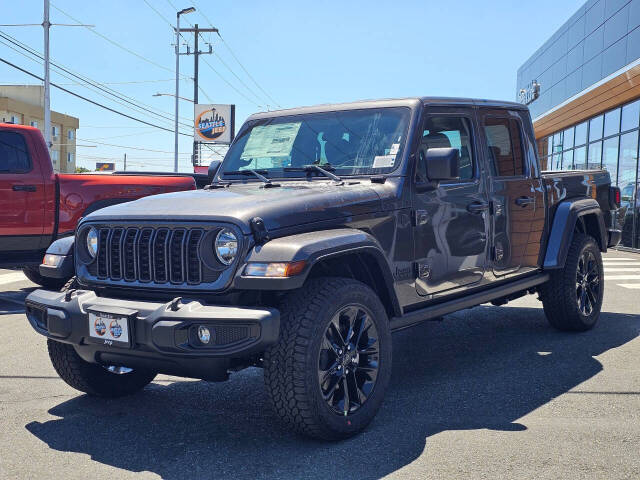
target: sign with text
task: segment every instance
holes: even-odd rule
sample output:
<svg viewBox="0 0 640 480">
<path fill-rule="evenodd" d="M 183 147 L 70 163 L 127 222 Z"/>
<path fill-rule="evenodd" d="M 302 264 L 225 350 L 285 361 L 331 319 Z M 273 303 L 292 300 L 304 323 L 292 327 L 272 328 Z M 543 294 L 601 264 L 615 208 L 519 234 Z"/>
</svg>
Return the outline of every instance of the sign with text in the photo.
<svg viewBox="0 0 640 480">
<path fill-rule="evenodd" d="M 230 144 L 234 138 L 235 120 L 235 105 L 213 104 L 196 104 L 194 112 L 194 141 L 202 143 Z"/>
</svg>

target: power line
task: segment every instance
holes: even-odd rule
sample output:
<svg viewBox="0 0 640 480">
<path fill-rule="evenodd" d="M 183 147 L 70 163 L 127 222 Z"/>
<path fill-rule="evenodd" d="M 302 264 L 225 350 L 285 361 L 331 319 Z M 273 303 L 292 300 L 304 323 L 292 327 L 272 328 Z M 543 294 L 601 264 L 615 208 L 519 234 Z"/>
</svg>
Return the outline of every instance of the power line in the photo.
<svg viewBox="0 0 640 480">
<path fill-rule="evenodd" d="M 260 108 L 263 108 L 263 106 L 249 98 L 239 90 L 216 70 L 210 63 L 203 59 L 204 62 L 226 83 L 246 100 Z M 218 54 L 214 52 L 214 54 L 223 64 L 239 81 L 258 101 L 262 101 L 259 96 L 255 94 L 251 88 L 247 86 L 237 74 L 222 60 Z M 203 18 L 209 23 L 210 27 L 214 27 L 198 6 L 197 11 L 202 13 Z M 173 10 L 178 11 L 174 4 L 170 0 L 166 0 Z M 212 101 L 204 91 L 199 86 L 199 90 L 203 92 L 205 96 L 211 103 Z M 185 20 L 193 29 L 195 25 L 185 18 Z M 174 29 L 170 22 L 165 18 L 164 20 L 168 23 L 171 28 Z M 191 3 L 195 5 L 195 1 Z M 144 0 L 146 4 L 148 2 Z"/>
<path fill-rule="evenodd" d="M 92 27 L 82 25 L 96 35 L 100 37 L 115 46 L 140 59 L 148 63 L 157 67 L 175 74 L 176 72 L 170 68 L 153 61 L 134 51 L 124 46 L 99 32 Z M 80 25 L 83 23 L 58 7 L 55 4 L 51 3 L 51 6 L 58 11 L 75 22 Z M 185 78 L 190 78 L 185 75 L 180 75 Z"/>
<path fill-rule="evenodd" d="M 249 72 L 241 62 L 229 45 L 226 42 L 220 33 L 221 32 L 217 32 L 218 36 L 229 52 L 244 72 L 264 95 L 273 102 L 273 104 L 280 108 L 282 108 L 280 104 L 260 86 L 253 76 Z M 197 9 L 207 23 L 211 26 L 214 25 L 206 15 L 203 9 L 199 6 L 195 0 L 190 1 Z M 172 3 L 168 0 L 167 1 L 171 4 Z"/>
<path fill-rule="evenodd" d="M 93 87 L 136 107 L 139 110 L 143 110 L 168 121 L 174 121 L 170 113 L 159 110 L 151 110 L 153 107 L 138 101 L 102 84 L 83 75 L 78 74 L 59 64 L 51 61 L 50 64 L 58 69 L 68 73 L 74 77 L 79 79 Z M 36 50 L 12 37 L 4 32 L 0 31 L 0 37 L 33 55 L 43 61 L 44 57 Z M 187 123 L 182 123 L 183 126 L 191 127 L 191 125 Z M 69 78 L 65 75 L 61 74 L 64 78 Z M 121 102 L 115 102 L 125 106 Z M 183 120 L 191 120 L 185 118 Z M 74 83 L 81 85 L 77 82 Z"/>
<path fill-rule="evenodd" d="M 69 94 L 93 104 L 109 111 L 138 122 L 166 131 L 173 132 L 174 130 L 160 126 L 132 116 L 109 107 L 76 93 L 69 90 L 55 83 L 51 82 L 51 85 Z M 0 58 L 0 61 L 28 75 L 43 82 L 43 78 L 10 62 L 3 58 Z M 179 132 L 179 134 L 186 136 L 193 136 L 190 134 Z"/>
<path fill-rule="evenodd" d="M 281 108 L 281 105 L 270 95 L 262 88 L 254 78 L 248 71 L 240 61 L 233 51 L 218 31 L 218 35 L 220 39 L 230 53 L 245 73 L 262 92 L 278 107 Z"/>
<path fill-rule="evenodd" d="M 100 145 L 109 146 L 142 151 L 146 151 L 158 153 L 173 153 L 175 152 L 160 150 L 150 149 L 146 148 L 129 146 L 109 143 L 92 140 L 78 138 L 79 141 L 81 141 L 99 144 Z M 185 155 L 190 155 L 190 153 L 182 153 Z"/>
<path fill-rule="evenodd" d="M 257 103 L 253 100 L 248 97 L 243 93 L 239 90 L 230 82 L 217 71 L 206 59 L 202 59 L 205 64 L 215 73 L 217 74 L 220 79 L 221 79 L 241 96 L 254 105 L 260 108 L 264 108 L 264 106 Z"/>
</svg>

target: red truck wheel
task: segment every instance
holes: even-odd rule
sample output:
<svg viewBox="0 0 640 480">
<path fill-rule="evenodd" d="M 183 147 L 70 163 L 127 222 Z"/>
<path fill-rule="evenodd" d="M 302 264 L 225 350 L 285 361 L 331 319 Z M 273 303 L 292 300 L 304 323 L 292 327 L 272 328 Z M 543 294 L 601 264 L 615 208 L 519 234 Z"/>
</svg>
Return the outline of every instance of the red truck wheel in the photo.
<svg viewBox="0 0 640 480">
<path fill-rule="evenodd" d="M 31 281 L 47 289 L 52 290 L 60 290 L 66 283 L 70 279 L 55 279 L 42 276 L 37 269 L 39 267 L 24 267 L 22 270 L 26 277 Z"/>
</svg>

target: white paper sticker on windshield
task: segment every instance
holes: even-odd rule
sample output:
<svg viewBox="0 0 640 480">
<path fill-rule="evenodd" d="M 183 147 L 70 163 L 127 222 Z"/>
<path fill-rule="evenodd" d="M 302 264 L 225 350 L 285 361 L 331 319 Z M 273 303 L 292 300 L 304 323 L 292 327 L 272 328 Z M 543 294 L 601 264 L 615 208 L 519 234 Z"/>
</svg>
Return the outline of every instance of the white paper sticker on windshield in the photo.
<svg viewBox="0 0 640 480">
<path fill-rule="evenodd" d="M 372 168 L 384 168 L 393 167 L 395 161 L 396 155 L 383 155 L 381 156 L 375 156 Z"/>
<path fill-rule="evenodd" d="M 399 143 L 393 143 L 389 152 L 390 155 L 395 155 L 398 153 L 400 145 Z"/>
<path fill-rule="evenodd" d="M 300 127 L 301 122 L 287 123 L 261 126 L 257 126 L 252 129 L 241 156 L 242 159 L 249 159 L 283 157 L 289 156 Z"/>
</svg>

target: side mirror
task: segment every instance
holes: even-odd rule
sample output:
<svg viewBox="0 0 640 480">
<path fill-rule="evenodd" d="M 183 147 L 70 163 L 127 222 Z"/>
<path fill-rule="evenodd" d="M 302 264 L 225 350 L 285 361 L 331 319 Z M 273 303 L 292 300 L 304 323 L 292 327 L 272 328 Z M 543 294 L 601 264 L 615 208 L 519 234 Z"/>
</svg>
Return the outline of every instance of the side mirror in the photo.
<svg viewBox="0 0 640 480">
<path fill-rule="evenodd" d="M 213 182 L 213 180 L 222 162 L 219 160 L 212 160 L 208 168 L 208 177 L 210 182 Z"/>
<path fill-rule="evenodd" d="M 424 163 L 423 168 L 428 180 L 416 182 L 416 190 L 419 194 L 436 189 L 441 181 L 455 180 L 459 178 L 459 150 L 452 148 L 430 148 L 421 151 L 419 161 Z"/>
<path fill-rule="evenodd" d="M 429 148 L 426 153 L 426 172 L 429 180 L 435 182 L 454 180 L 459 178 L 459 150 L 454 148 Z"/>
</svg>

